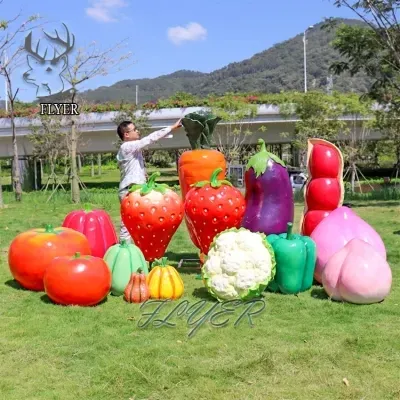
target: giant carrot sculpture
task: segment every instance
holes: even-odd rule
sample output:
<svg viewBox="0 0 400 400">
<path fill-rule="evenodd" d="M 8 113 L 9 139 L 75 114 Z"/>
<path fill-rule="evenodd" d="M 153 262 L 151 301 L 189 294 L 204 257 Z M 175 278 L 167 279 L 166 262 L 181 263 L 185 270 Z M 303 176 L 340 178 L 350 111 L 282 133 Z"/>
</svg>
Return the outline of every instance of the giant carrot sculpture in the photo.
<svg viewBox="0 0 400 400">
<path fill-rule="evenodd" d="M 217 150 L 211 148 L 212 140 L 212 135 L 216 126 L 221 119 L 210 114 L 204 115 L 196 113 L 191 113 L 184 116 L 182 120 L 182 124 L 187 134 L 191 147 L 191 151 L 185 151 L 181 156 L 178 163 L 179 175 L 179 181 L 183 200 L 185 200 L 187 192 L 191 189 L 191 185 L 201 181 L 209 180 L 211 176 L 216 169 L 222 169 L 217 178 L 221 180 L 225 179 L 226 173 L 226 161 L 223 154 Z M 189 227 L 190 236 L 194 245 L 200 249 L 200 244 Z"/>
</svg>

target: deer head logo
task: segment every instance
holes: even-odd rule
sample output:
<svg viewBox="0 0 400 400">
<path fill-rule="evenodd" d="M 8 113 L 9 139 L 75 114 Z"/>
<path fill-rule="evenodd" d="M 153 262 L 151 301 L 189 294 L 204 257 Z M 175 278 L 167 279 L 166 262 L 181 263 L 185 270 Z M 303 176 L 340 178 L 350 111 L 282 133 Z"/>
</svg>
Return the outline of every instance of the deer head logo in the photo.
<svg viewBox="0 0 400 400">
<path fill-rule="evenodd" d="M 28 53 L 27 58 L 28 65 L 30 69 L 23 74 L 23 79 L 28 83 L 37 87 L 36 94 L 37 98 L 60 93 L 64 90 L 64 82 L 62 76 L 63 72 L 67 69 L 68 63 L 68 54 L 73 48 L 75 41 L 74 35 L 70 35 L 67 25 L 63 24 L 66 30 L 67 34 L 66 40 L 61 39 L 56 29 L 55 32 L 56 36 L 54 37 L 45 32 L 44 33 L 48 39 L 63 47 L 64 51 L 60 52 L 53 46 L 54 53 L 52 59 L 46 59 L 48 50 L 47 47 L 43 56 L 39 54 L 40 39 L 34 50 L 32 46 L 32 31 L 25 39 L 25 49 Z"/>
</svg>

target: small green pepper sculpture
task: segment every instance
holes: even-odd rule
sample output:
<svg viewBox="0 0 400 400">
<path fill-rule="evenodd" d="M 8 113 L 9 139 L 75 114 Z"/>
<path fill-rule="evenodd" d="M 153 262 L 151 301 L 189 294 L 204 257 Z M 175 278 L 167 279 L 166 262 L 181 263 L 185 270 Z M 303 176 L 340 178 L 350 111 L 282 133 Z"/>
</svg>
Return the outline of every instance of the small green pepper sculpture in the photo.
<svg viewBox="0 0 400 400">
<path fill-rule="evenodd" d="M 287 225 L 287 232 L 279 235 L 273 234 L 267 236 L 267 240 L 274 249 L 276 262 L 276 274 L 274 280 L 268 285 L 268 290 L 275 292 L 279 291 L 285 294 L 296 294 L 307 290 L 312 286 L 315 267 L 316 265 L 316 244 L 310 237 L 292 233 L 293 225 L 290 221 Z"/>
</svg>

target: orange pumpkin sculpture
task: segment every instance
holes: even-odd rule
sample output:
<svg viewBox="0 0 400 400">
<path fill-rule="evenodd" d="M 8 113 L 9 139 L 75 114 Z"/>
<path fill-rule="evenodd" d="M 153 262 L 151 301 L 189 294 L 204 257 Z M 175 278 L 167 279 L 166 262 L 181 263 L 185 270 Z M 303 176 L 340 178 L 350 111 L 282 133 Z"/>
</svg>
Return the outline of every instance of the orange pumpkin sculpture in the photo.
<svg viewBox="0 0 400 400">
<path fill-rule="evenodd" d="M 88 239 L 81 233 L 69 228 L 59 227 L 54 229 L 52 225 L 46 225 L 45 229 L 33 229 L 23 232 L 16 236 L 9 247 L 8 260 L 10 271 L 15 280 L 23 287 L 29 290 L 36 291 L 44 291 L 43 279 L 45 271 L 55 257 L 62 256 L 71 256 L 78 252 L 84 255 L 91 255 L 91 248 Z"/>
<path fill-rule="evenodd" d="M 133 273 L 127 286 L 124 292 L 124 298 L 127 302 L 132 303 L 140 303 L 144 302 L 150 298 L 149 288 L 146 281 L 146 275 L 139 269 L 137 273 Z"/>
<path fill-rule="evenodd" d="M 147 283 L 149 287 L 150 295 L 151 299 L 179 299 L 183 295 L 184 289 L 184 284 L 179 274 L 175 268 L 167 264 L 167 258 L 164 257 L 160 260 L 156 260 L 153 262 L 151 271 L 147 276 Z"/>
</svg>

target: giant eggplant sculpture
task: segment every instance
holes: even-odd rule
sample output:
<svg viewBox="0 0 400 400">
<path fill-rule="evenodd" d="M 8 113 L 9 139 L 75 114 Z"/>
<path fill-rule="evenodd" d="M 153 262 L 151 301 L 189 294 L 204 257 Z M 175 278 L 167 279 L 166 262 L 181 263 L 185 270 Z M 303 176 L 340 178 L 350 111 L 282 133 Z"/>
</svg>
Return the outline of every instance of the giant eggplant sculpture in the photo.
<svg viewBox="0 0 400 400">
<path fill-rule="evenodd" d="M 245 182 L 246 192 L 245 196 L 246 204 L 246 209 L 241 226 L 253 232 L 261 232 L 267 235 L 274 234 L 280 234 L 286 232 L 287 224 L 293 222 L 294 214 L 294 207 L 293 192 L 290 181 L 289 175 L 284 163 L 275 155 L 267 151 L 265 143 L 261 138 L 257 141 L 261 146 L 260 151 L 251 157 L 246 167 L 245 178 Z"/>
</svg>

